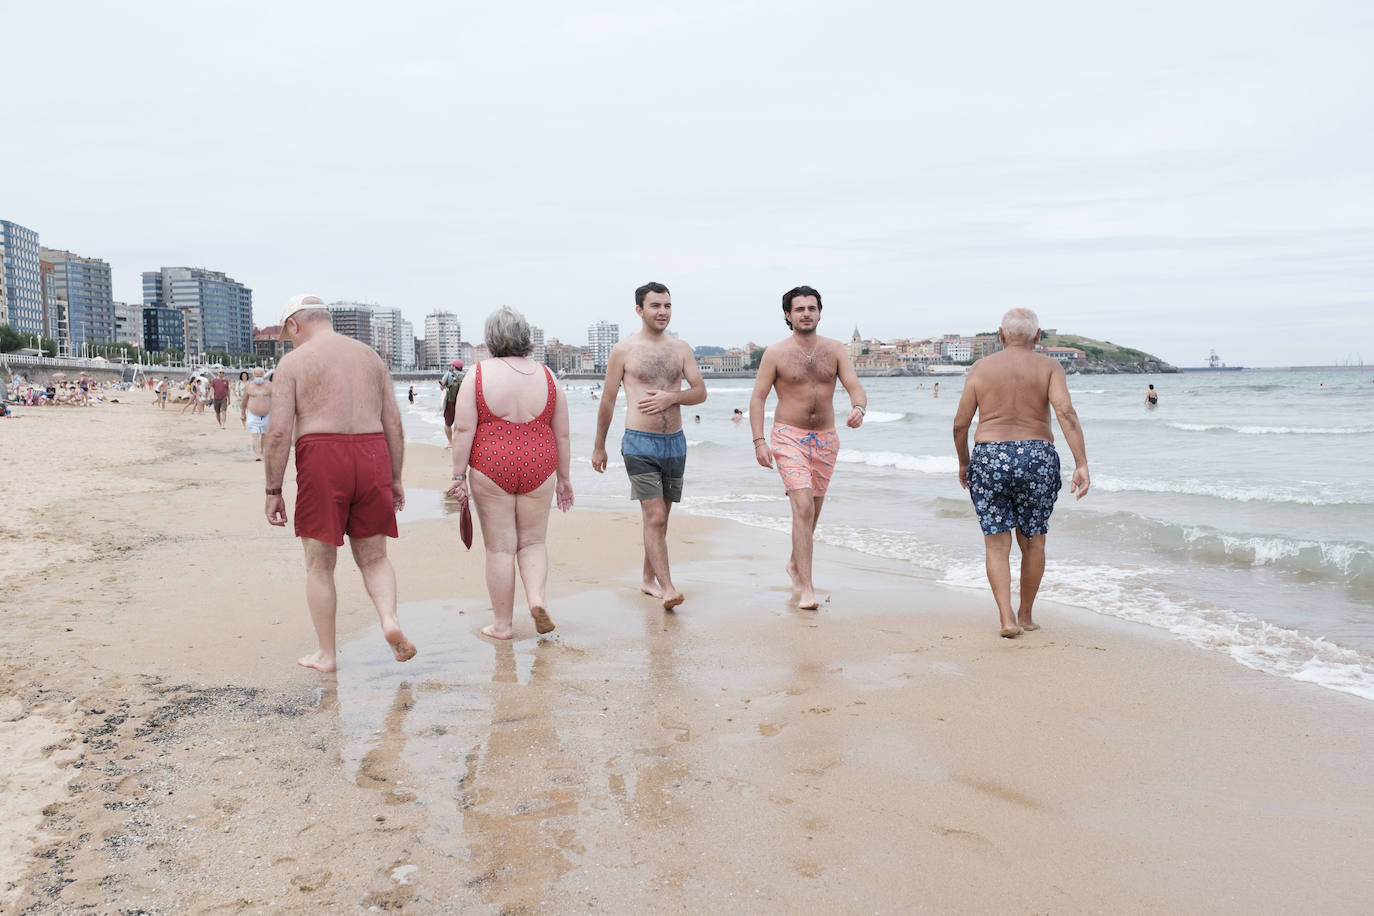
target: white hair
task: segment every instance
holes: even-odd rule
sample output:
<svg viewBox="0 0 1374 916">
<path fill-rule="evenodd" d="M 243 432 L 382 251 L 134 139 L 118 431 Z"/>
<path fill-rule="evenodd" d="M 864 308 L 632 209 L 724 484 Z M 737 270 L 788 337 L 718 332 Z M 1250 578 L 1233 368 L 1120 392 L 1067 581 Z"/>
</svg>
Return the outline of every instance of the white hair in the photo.
<svg viewBox="0 0 1374 916">
<path fill-rule="evenodd" d="M 1038 318 L 1032 310 L 1025 308 L 1015 308 L 1006 312 L 1002 319 L 1000 328 L 1009 340 L 1020 340 L 1035 341 L 1040 326 Z"/>
</svg>

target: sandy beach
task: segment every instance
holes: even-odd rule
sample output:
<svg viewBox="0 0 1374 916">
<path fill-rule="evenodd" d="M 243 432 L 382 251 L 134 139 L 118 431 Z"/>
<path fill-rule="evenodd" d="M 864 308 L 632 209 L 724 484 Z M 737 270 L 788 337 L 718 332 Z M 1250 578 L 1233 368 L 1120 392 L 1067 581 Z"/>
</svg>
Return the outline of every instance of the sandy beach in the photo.
<svg viewBox="0 0 1374 916">
<path fill-rule="evenodd" d="M 675 579 L 689 599 L 674 615 L 639 594 L 638 515 L 574 510 L 550 523 L 552 637 L 540 639 L 519 603 L 514 643 L 497 645 L 476 635 L 489 618 L 479 542 L 467 553 L 437 492 L 449 479 L 446 451 L 411 445 L 405 466 L 410 503 L 391 551 L 400 582 L 401 620 L 420 655 L 404 665 L 392 661 L 351 558 L 339 556 L 340 672 L 327 677 L 294 664 L 313 645 L 298 541 L 262 518 L 262 471 L 239 424 L 154 410 L 140 394 L 124 405 L 30 411 L 0 425 L 6 460 L 0 674 L 0 913 L 394 910 L 421 913 L 555 912 L 948 913 L 1368 912 L 1374 883 L 1366 862 L 1374 834 L 1374 703 L 1251 670 L 1147 628 L 1048 603 L 1036 609 L 1044 629 L 1014 641 L 998 639 L 990 598 L 912 577 L 908 567 L 822 546 L 815 575 L 825 603 L 815 614 L 788 607 L 784 536 L 713 519 L 675 516 L 670 533 Z M 587 450 L 587 430 L 574 430 L 574 449 Z"/>
</svg>

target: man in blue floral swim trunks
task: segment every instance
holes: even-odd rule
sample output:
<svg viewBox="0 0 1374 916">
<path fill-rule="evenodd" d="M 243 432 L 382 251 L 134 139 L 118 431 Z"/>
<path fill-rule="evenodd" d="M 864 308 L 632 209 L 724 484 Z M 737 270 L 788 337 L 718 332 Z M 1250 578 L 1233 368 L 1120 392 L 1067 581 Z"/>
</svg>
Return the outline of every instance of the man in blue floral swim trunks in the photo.
<svg viewBox="0 0 1374 916">
<path fill-rule="evenodd" d="M 1044 571 L 1048 521 L 1061 486 L 1060 463 L 1050 424 L 1051 405 L 1075 460 L 1070 489 L 1080 499 L 1087 493 L 1090 483 L 1083 433 L 1071 400 L 1063 367 L 1053 359 L 1034 351 L 1041 335 L 1036 314 L 1028 309 L 1013 309 L 1005 314 L 998 334 L 1005 349 L 977 361 L 968 373 L 953 425 L 961 485 L 970 491 L 984 536 L 987 575 L 998 607 L 1003 637 L 1012 638 L 1039 627 L 1032 618 L 1032 608 Z M 1009 560 L 1013 528 L 1022 556 L 1018 611 L 1012 613 Z M 967 437 L 976 413 L 979 420 L 971 457 Z"/>
</svg>

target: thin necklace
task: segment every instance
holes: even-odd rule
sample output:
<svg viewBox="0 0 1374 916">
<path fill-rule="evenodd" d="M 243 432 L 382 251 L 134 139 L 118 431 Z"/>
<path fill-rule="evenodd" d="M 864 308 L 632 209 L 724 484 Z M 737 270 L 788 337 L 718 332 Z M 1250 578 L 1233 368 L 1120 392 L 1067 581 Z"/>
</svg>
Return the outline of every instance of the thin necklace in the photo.
<svg viewBox="0 0 1374 916">
<path fill-rule="evenodd" d="M 794 340 L 794 342 L 799 350 L 806 359 L 808 363 L 811 362 L 819 346 L 819 340 L 814 344 L 811 352 L 807 353 L 801 346 L 801 345 Z"/>
<path fill-rule="evenodd" d="M 502 362 L 518 373 L 524 375 L 532 375 L 536 371 L 535 367 L 527 371 L 519 369 L 508 362 L 509 357 L 501 357 Z"/>
</svg>

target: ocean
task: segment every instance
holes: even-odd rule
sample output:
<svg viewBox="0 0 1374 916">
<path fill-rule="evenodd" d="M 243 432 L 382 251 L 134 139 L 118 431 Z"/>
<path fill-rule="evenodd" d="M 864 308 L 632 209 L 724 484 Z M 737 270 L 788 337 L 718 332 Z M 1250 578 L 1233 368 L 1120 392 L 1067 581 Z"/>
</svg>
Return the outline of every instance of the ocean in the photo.
<svg viewBox="0 0 1374 916">
<path fill-rule="evenodd" d="M 1047 571 L 1039 598 L 1150 626 L 1259 670 L 1374 700 L 1374 461 L 1374 384 L 1367 370 L 1247 370 L 1152 376 L 1070 376 L 1070 389 L 1085 432 L 1093 489 L 1077 503 L 1067 491 L 1073 460 L 1055 426 L 1066 482 L 1050 524 Z M 861 430 L 840 429 L 842 449 L 817 533 L 820 541 L 864 554 L 910 563 L 912 575 L 986 592 L 982 539 L 969 498 L 959 485 L 950 427 L 964 379 L 945 375 L 935 399 L 930 378 L 863 378 L 870 408 Z M 732 409 L 748 410 L 750 380 L 709 380 L 707 402 L 684 411 L 689 453 L 683 511 L 786 532 L 790 525 L 789 507 L 776 473 L 754 463 L 748 422 L 732 423 Z M 601 476 L 589 468 L 597 406 L 590 381 L 567 383 L 573 442 L 573 483 L 579 507 L 633 510 L 618 450 L 622 409 L 607 441 L 611 467 Z M 417 385 L 417 404 L 407 404 L 406 385 L 397 385 L 408 440 L 444 445 L 438 385 Z M 1160 391 L 1160 405 L 1147 411 L 1143 397 L 1150 382 Z M 988 596 L 988 626 L 996 623 L 995 607 Z M 848 406 L 844 392 L 837 388 L 837 405 Z"/>
</svg>

